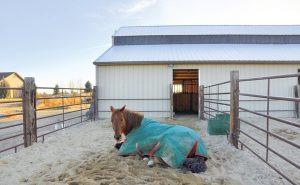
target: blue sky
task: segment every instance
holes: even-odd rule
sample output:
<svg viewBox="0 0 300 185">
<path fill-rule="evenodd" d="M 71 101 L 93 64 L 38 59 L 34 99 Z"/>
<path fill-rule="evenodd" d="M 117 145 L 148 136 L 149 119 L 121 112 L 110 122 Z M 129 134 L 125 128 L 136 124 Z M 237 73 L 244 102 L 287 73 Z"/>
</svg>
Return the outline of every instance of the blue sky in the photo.
<svg viewBox="0 0 300 185">
<path fill-rule="evenodd" d="M 24 77 L 29 76 L 35 77 L 38 86 L 53 86 L 57 83 L 63 86 L 71 86 L 70 81 L 76 86 L 90 80 L 94 85 L 95 79 L 95 68 L 92 62 L 111 45 L 111 36 L 120 26 L 141 25 L 181 25 L 202 24 L 211 25 L 220 24 L 224 25 L 229 24 L 300 24 L 300 1 L 296 0 L 181 0 L 115 0 L 111 1 L 97 0 L 0 0 L 0 71 L 15 71 Z"/>
</svg>

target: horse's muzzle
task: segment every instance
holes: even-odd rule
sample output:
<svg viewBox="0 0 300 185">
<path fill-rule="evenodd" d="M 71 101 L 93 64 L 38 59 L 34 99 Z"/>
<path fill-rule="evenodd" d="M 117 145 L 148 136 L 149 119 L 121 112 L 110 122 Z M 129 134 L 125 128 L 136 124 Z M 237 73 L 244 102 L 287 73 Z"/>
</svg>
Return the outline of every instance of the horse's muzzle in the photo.
<svg viewBox="0 0 300 185">
<path fill-rule="evenodd" d="M 118 142 L 121 138 L 121 135 L 114 135 L 114 137 Z"/>
</svg>

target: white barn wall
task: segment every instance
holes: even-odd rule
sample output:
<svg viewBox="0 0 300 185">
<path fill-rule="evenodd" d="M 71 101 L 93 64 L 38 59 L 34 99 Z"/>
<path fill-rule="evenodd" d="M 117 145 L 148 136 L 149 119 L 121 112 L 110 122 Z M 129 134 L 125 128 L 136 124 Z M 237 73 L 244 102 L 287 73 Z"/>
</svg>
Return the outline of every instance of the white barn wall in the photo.
<svg viewBox="0 0 300 185">
<path fill-rule="evenodd" d="M 195 69 L 199 69 L 199 85 L 209 85 L 229 80 L 230 78 L 230 71 L 238 69 L 240 78 L 247 78 L 296 73 L 300 65 L 298 64 L 273 65 L 269 64 L 184 64 L 180 65 L 175 65 L 171 68 L 166 65 L 126 65 L 96 66 L 96 73 L 97 77 L 96 82 L 99 89 L 98 97 L 101 99 L 126 99 L 169 98 L 169 84 L 172 83 L 172 69 Z M 152 101 L 148 100 L 139 101 L 135 100 L 120 101 L 112 100 L 99 101 L 99 110 L 109 111 L 109 105 L 120 107 L 125 104 L 130 108 L 136 110 L 162 110 L 169 111 L 169 101 L 163 100 Z M 293 86 L 297 84 L 297 78 L 287 78 L 289 79 L 271 80 L 271 95 L 276 96 L 286 96 L 293 97 Z M 240 82 L 240 92 L 265 95 L 267 91 L 266 81 L 257 81 L 253 82 Z M 270 104 L 270 110 L 293 110 L 295 105 L 291 102 L 275 101 Z M 266 102 L 241 102 L 240 106 L 254 110 L 266 110 Z M 294 117 L 294 112 L 273 112 L 272 115 L 283 117 Z M 169 117 L 169 112 L 163 113 L 144 113 L 148 117 Z M 220 87 L 220 92 L 225 92 L 229 91 L 229 85 L 224 85 Z M 109 112 L 99 114 L 100 118 L 106 118 L 110 116 Z M 228 107 L 219 105 L 220 110 L 228 110 Z M 250 97 L 241 97 L 239 98 L 250 100 Z M 221 98 L 225 99 L 230 97 L 226 95 Z M 243 114 L 241 116 L 252 116 L 254 115 Z M 212 91 L 217 91 L 215 87 Z M 216 96 L 211 96 L 211 98 L 216 98 Z"/>
<path fill-rule="evenodd" d="M 115 65 L 113 66 L 98 66 L 96 74 L 97 75 L 98 97 L 100 99 L 169 99 L 170 94 L 169 91 L 169 86 L 172 82 L 172 69 L 165 65 Z M 120 107 L 124 105 L 131 109 L 139 111 L 169 111 L 170 100 L 100 100 L 98 103 L 100 111 L 109 111 L 110 106 Z M 170 112 L 145 112 L 144 115 L 148 117 L 168 117 Z M 99 112 L 99 118 L 106 118 L 110 116 L 110 112 Z"/>
</svg>

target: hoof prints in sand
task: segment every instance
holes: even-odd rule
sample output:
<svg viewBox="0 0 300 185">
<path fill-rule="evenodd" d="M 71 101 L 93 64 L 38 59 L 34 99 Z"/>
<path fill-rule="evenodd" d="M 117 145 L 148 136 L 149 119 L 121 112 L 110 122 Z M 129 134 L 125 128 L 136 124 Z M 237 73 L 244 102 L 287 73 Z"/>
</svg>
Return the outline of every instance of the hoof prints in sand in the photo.
<svg viewBox="0 0 300 185">
<path fill-rule="evenodd" d="M 54 184 L 67 184 L 71 185 L 92 184 L 202 184 L 200 185 L 207 184 L 200 178 L 191 173 L 185 174 L 178 172 L 174 169 L 168 168 L 163 168 L 158 166 L 153 168 L 147 168 L 146 161 L 138 160 L 137 157 L 124 157 L 116 156 L 116 154 L 106 154 L 100 155 L 91 155 L 82 161 L 68 161 L 71 163 L 68 165 L 69 169 L 64 169 L 64 172 L 59 174 L 55 173 L 51 177 L 49 172 L 44 176 L 34 177 L 30 179 L 37 179 L 42 183 L 46 182 L 50 182 Z"/>
</svg>

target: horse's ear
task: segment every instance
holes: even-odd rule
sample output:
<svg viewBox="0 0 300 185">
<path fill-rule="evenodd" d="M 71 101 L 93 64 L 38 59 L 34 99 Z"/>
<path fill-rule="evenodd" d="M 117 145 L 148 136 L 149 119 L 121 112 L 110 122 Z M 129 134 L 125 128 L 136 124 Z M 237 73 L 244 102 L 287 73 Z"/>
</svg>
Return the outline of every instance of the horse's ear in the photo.
<svg viewBox="0 0 300 185">
<path fill-rule="evenodd" d="M 119 110 L 122 112 L 124 112 L 126 105 L 125 105 Z"/>
<path fill-rule="evenodd" d="M 111 112 L 114 112 L 115 110 L 113 106 L 110 106 Z"/>
</svg>

